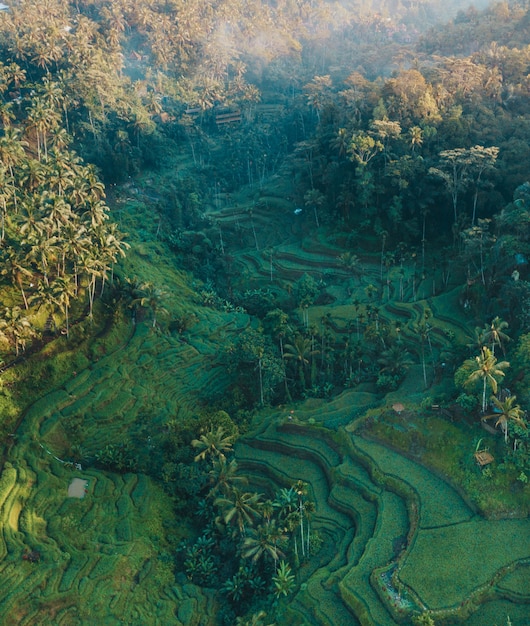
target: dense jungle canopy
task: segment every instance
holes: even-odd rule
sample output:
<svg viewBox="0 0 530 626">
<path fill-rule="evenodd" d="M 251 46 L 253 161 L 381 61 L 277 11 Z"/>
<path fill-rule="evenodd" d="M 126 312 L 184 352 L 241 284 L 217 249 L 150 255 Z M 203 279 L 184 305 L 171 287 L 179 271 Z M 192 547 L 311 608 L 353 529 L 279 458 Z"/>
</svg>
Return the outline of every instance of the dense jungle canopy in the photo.
<svg viewBox="0 0 530 626">
<path fill-rule="evenodd" d="M 522 626 L 528 624 L 530 439 L 527 416 L 530 405 L 530 4 L 525 0 L 466 5 L 456 0 L 75 0 L 10 0 L 0 7 L 0 613 L 2 624 L 260 625 L 307 624 Z"/>
</svg>

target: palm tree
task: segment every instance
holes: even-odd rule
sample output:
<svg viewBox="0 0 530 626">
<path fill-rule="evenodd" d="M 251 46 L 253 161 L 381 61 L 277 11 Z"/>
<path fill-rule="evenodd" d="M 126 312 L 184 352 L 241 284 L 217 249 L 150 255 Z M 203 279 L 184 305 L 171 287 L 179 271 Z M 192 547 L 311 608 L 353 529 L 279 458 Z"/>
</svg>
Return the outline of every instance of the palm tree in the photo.
<svg viewBox="0 0 530 626">
<path fill-rule="evenodd" d="M 42 274 L 46 284 L 49 284 L 49 276 L 50 264 L 56 263 L 60 256 L 59 240 L 56 236 L 51 237 L 42 235 L 38 236 L 32 236 L 25 242 L 30 245 L 29 258 L 33 260 Z"/>
<path fill-rule="evenodd" d="M 282 371 L 287 399 L 290 401 L 291 397 L 288 386 L 284 355 L 284 338 L 286 334 L 290 329 L 288 322 L 289 322 L 289 318 L 288 314 L 278 308 L 268 312 L 265 318 L 266 323 L 271 325 L 271 331 L 275 338 L 277 338 L 279 343 L 280 353 L 282 360 Z"/>
<path fill-rule="evenodd" d="M 317 230 L 320 224 L 319 225 L 318 209 L 324 205 L 325 200 L 325 196 L 320 191 L 315 189 L 311 189 L 305 193 L 304 198 L 304 203 L 306 207 L 312 207 L 313 209 Z"/>
<path fill-rule="evenodd" d="M 498 411 L 482 418 L 484 420 L 494 418 L 497 420 L 495 425 L 500 426 L 505 438 L 505 442 L 507 443 L 508 435 L 508 424 L 512 422 L 526 429 L 527 427 L 526 423 L 524 419 L 525 413 L 520 406 L 515 404 L 516 396 L 509 396 L 504 400 L 500 400 L 496 397 L 491 398 Z"/>
<path fill-rule="evenodd" d="M 490 332 L 489 331 L 489 326 L 486 324 L 485 328 L 475 327 L 472 335 L 468 335 L 469 343 L 467 343 L 467 347 L 468 347 L 474 351 L 476 349 L 481 350 L 483 346 L 487 343 L 487 338 L 486 333 Z"/>
<path fill-rule="evenodd" d="M 348 147 L 350 136 L 346 128 L 339 128 L 335 136 L 330 141 L 330 145 L 333 149 L 337 151 L 340 158 L 346 155 Z"/>
<path fill-rule="evenodd" d="M 481 355 L 476 357 L 476 368 L 468 377 L 466 384 L 472 383 L 482 379 L 483 383 L 482 406 L 482 411 L 485 412 L 486 408 L 486 391 L 488 386 L 491 387 L 493 394 L 497 394 L 498 383 L 498 379 L 503 378 L 505 374 L 503 370 L 509 367 L 509 362 L 499 362 L 488 348 L 484 346 L 481 350 Z"/>
<path fill-rule="evenodd" d="M 246 477 L 237 474 L 238 467 L 235 458 L 228 462 L 224 454 L 221 453 L 213 458 L 213 466 L 209 473 L 210 481 L 213 485 L 208 494 L 208 497 L 212 497 L 220 493 L 227 495 L 233 487 L 239 484 L 246 484 L 248 481 Z"/>
<path fill-rule="evenodd" d="M 75 293 L 77 296 L 78 284 L 78 259 L 87 254 L 87 252 L 91 244 L 91 240 L 87 237 L 85 227 L 79 223 L 78 218 L 74 217 L 61 229 L 62 273 L 64 275 L 66 271 L 66 262 L 69 261 L 70 267 L 73 271 Z"/>
<path fill-rule="evenodd" d="M 74 287 L 68 278 L 57 277 L 50 286 L 54 294 L 55 300 L 59 307 L 63 308 L 65 317 L 65 323 L 66 337 L 69 338 L 69 312 L 71 299 L 74 295 Z"/>
<path fill-rule="evenodd" d="M 414 332 L 419 336 L 420 342 L 421 359 L 424 385 L 426 389 L 428 387 L 426 363 L 425 346 L 426 341 L 430 342 L 430 335 L 431 327 L 424 318 L 422 321 L 413 325 Z"/>
<path fill-rule="evenodd" d="M 510 341 L 510 337 L 503 331 L 509 327 L 507 322 L 503 320 L 498 316 L 496 316 L 489 325 L 487 323 L 484 328 L 484 340 L 487 342 L 491 342 L 491 351 L 494 356 L 495 352 L 495 346 L 497 345 L 502 348 L 503 353 L 505 352 L 503 343 Z"/>
<path fill-rule="evenodd" d="M 105 227 L 101 226 L 93 229 L 92 236 L 93 242 L 97 244 L 101 264 L 102 274 L 102 281 L 100 294 L 102 297 L 107 275 L 107 269 L 111 271 L 110 280 L 112 284 L 113 279 L 114 265 L 119 257 L 125 257 L 125 250 L 131 247 L 129 244 L 121 240 L 115 223 L 111 223 Z M 149 302 L 154 316 L 156 315 L 156 311 L 166 314 L 168 313 L 164 307 L 157 305 L 153 311 L 153 302 Z M 164 292 L 158 290 L 157 298 L 162 296 Z M 157 323 L 155 319 L 153 326 Z"/>
<path fill-rule="evenodd" d="M 25 187 L 31 192 L 36 191 L 46 180 L 46 169 L 42 163 L 36 159 L 30 158 L 24 160 L 21 164 L 20 184 Z"/>
<path fill-rule="evenodd" d="M 42 152 L 44 152 L 44 160 L 46 161 L 48 157 L 47 140 L 47 135 L 50 130 L 57 127 L 60 121 L 60 115 L 44 99 L 37 97 L 33 99 L 32 105 L 27 115 L 28 127 L 35 130 L 37 142 L 37 150 L 38 160 L 40 161 L 42 157 Z"/>
<path fill-rule="evenodd" d="M 9 171 L 13 192 L 12 196 L 16 213 L 17 207 L 17 197 L 14 171 L 14 167 L 23 161 L 26 155 L 25 148 L 29 145 L 25 140 L 21 139 L 21 132 L 19 128 L 7 127 L 0 138 L 0 160 Z"/>
<path fill-rule="evenodd" d="M 214 457 L 221 457 L 225 458 L 225 453 L 231 451 L 234 435 L 227 435 L 225 430 L 222 426 L 218 426 L 215 430 L 213 428 L 201 435 L 199 439 L 193 439 L 191 443 L 192 447 L 202 450 L 194 457 L 194 461 L 205 460 L 207 456 Z"/>
<path fill-rule="evenodd" d="M 93 254 L 88 245 L 83 251 L 77 261 L 77 267 L 81 275 L 85 275 L 87 278 L 87 290 L 89 305 L 89 318 L 92 319 L 93 315 L 93 307 L 95 296 L 97 278 L 101 275 L 101 269 L 100 264 Z"/>
<path fill-rule="evenodd" d="M 255 562 L 264 557 L 273 558 L 275 570 L 278 558 L 284 556 L 283 552 L 278 548 L 278 543 L 287 539 L 287 537 L 277 525 L 276 520 L 272 520 L 265 524 L 261 524 L 255 529 L 250 529 L 248 535 L 243 542 L 242 556 L 245 558 L 251 558 Z"/>
<path fill-rule="evenodd" d="M 227 496 L 221 496 L 214 501 L 214 505 L 217 506 L 223 510 L 223 520 L 227 525 L 235 522 L 241 534 L 245 534 L 245 529 L 247 525 L 252 525 L 255 519 L 259 517 L 259 504 L 261 497 L 260 493 L 243 492 L 234 487 Z"/>
<path fill-rule="evenodd" d="M 24 288 L 23 279 L 24 277 L 28 278 L 32 276 L 32 272 L 27 267 L 28 262 L 26 258 L 22 256 L 20 252 L 16 251 L 10 247 L 4 250 L 0 248 L 0 275 L 7 276 L 11 279 L 12 284 L 17 286 L 20 289 L 26 310 L 29 308 L 27 297 Z"/>
<path fill-rule="evenodd" d="M 306 549 L 305 545 L 304 536 L 304 529 L 305 501 L 305 497 L 307 494 L 307 490 L 308 484 L 302 481 L 303 480 L 298 480 L 293 486 L 293 488 L 298 497 L 298 513 L 299 517 L 300 529 L 302 552 L 303 556 L 305 556 Z"/>
<path fill-rule="evenodd" d="M 284 359 L 292 360 L 297 363 L 299 376 L 302 387 L 302 389 L 306 389 L 306 369 L 310 362 L 310 358 L 319 352 L 313 349 L 311 339 L 298 334 L 295 338 L 292 344 L 284 344 Z"/>
<path fill-rule="evenodd" d="M 423 131 L 419 126 L 414 126 L 409 129 L 409 145 L 410 143 L 412 153 L 414 153 L 416 148 L 421 146 L 423 143 Z"/>
<path fill-rule="evenodd" d="M 158 313 L 168 314 L 168 311 L 161 304 L 163 297 L 166 295 L 164 291 L 157 288 L 150 282 L 144 282 L 139 287 L 137 296 L 132 303 L 132 307 L 138 304 L 141 306 L 150 308 L 152 312 L 152 323 L 153 329 L 156 325 L 156 317 Z"/>
<path fill-rule="evenodd" d="M 0 321 L 0 337 L 10 344 L 14 345 L 16 356 L 19 356 L 20 349 L 25 350 L 26 346 L 27 340 L 35 336 L 36 332 L 29 320 L 24 314 L 20 307 L 16 306 L 12 308 L 5 307 L 3 317 Z"/>
<path fill-rule="evenodd" d="M 277 597 L 289 595 L 293 590 L 295 583 L 295 577 L 292 575 L 290 567 L 285 560 L 281 560 L 275 576 L 272 579 L 275 587 L 274 594 Z"/>
<path fill-rule="evenodd" d="M 297 510 L 298 506 L 298 497 L 293 487 L 289 488 L 282 488 L 276 495 L 276 497 L 273 503 L 274 508 L 279 509 L 279 519 L 286 519 L 289 515 Z"/>
<path fill-rule="evenodd" d="M 265 611 L 260 610 L 258 613 L 255 613 L 248 619 L 244 617 L 237 617 L 235 622 L 236 626 L 276 626 L 272 623 L 266 624 L 263 620 L 268 617 Z"/>
<path fill-rule="evenodd" d="M 378 360 L 379 364 L 382 365 L 381 372 L 387 372 L 394 376 L 398 376 L 401 380 L 408 369 L 413 363 L 410 357 L 410 353 L 402 346 L 396 343 L 381 353 L 381 356 Z"/>
<path fill-rule="evenodd" d="M 44 221 L 44 216 L 40 202 L 40 194 L 35 194 L 32 196 L 27 196 L 21 203 L 21 209 L 17 214 L 14 221 L 18 227 L 18 231 L 21 236 L 28 241 L 42 237 L 46 230 L 46 224 Z"/>
</svg>

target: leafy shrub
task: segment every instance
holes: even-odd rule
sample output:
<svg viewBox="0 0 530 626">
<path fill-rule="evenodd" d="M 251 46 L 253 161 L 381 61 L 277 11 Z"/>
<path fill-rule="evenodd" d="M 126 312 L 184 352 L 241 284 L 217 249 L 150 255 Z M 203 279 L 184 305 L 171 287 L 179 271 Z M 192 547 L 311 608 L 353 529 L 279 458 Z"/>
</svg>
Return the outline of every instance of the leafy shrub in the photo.
<svg viewBox="0 0 530 626">
<path fill-rule="evenodd" d="M 478 404 L 478 400 L 476 396 L 467 394 L 465 393 L 461 393 L 456 400 L 457 404 L 466 412 L 471 413 L 476 409 Z"/>
</svg>

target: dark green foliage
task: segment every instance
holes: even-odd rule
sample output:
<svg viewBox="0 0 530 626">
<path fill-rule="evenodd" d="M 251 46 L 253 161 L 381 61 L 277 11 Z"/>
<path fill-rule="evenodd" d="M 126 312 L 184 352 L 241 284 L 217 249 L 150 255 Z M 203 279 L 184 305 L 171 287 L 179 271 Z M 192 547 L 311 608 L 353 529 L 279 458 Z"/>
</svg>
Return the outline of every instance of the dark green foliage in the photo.
<svg viewBox="0 0 530 626">
<path fill-rule="evenodd" d="M 462 510 L 449 486 L 397 454 L 361 439 L 366 454 L 340 448 L 350 441 L 349 428 L 331 445 L 319 441 L 319 431 L 291 433 L 298 423 L 352 424 L 369 405 L 406 398 L 408 415 L 377 415 L 372 432 L 428 464 L 450 459 L 439 471 L 459 480 L 485 510 L 499 511 L 499 489 L 506 488 L 507 514 L 524 509 L 529 467 L 528 431 L 521 420 L 506 423 L 506 443 L 490 439 L 497 464 L 480 472 L 465 445 L 479 426 L 471 420 L 452 438 L 446 431 L 437 440 L 431 406 L 437 402 L 444 419 L 472 418 L 482 389 L 469 378 L 475 363 L 465 344 L 470 329 L 506 319 L 513 342 L 477 336 L 476 349 L 506 350 L 513 367 L 506 382 L 527 407 L 528 257 L 528 123 L 526 20 L 516 3 L 461 14 L 445 32 L 433 31 L 419 47 L 438 51 L 436 57 L 407 62 L 416 25 L 432 18 L 433 3 L 379 3 L 376 16 L 370 2 L 346 8 L 340 28 L 323 35 L 325 3 L 217 3 L 215 12 L 208 3 L 51 2 L 43 12 L 36 2 L 14 3 L 0 23 L 0 224 L 1 272 L 0 357 L 21 362 L 1 373 L 0 405 L 2 440 L 9 444 L 9 460 L 0 479 L 5 535 L 2 550 L 13 559 L 22 554 L 21 537 L 42 539 L 47 552 L 22 583 L 6 558 L 1 572 L 10 590 L 1 602 L 14 618 L 28 622 L 178 622 L 257 623 L 285 620 L 328 623 L 352 621 L 351 610 L 365 622 L 383 623 L 390 618 L 370 579 L 376 568 L 401 554 L 392 540 L 406 535 L 418 564 L 411 575 L 421 587 L 422 556 L 451 537 L 447 519 Z M 72 468 L 61 459 L 93 464 L 90 494 L 57 510 Z M 239 469 L 230 451 L 239 430 L 278 424 L 287 432 L 253 435 L 258 444 Z M 109 337 L 97 342 L 96 333 L 118 327 L 116 305 L 133 310 L 136 325 L 121 334 L 119 350 Z M 114 266 L 125 250 L 117 222 L 135 244 L 113 289 Z M 17 433 L 12 433 L 25 405 L 53 387 L 60 391 L 30 409 Z M 78 360 L 62 350 L 76 341 L 87 355 Z M 439 523 L 449 535 L 420 543 Z M 483 535 L 492 560 L 504 548 Z M 42 348 L 42 359 L 24 361 L 29 351 Z M 108 207 L 98 176 L 110 183 Z M 273 405 L 307 399 L 289 411 Z M 423 515 L 422 535 L 414 535 L 416 516 Z M 217 435 L 226 445 L 200 447 Z M 486 150 L 491 158 L 487 168 L 476 165 Z M 450 593 L 438 583 L 424 593 Z M 420 422 L 414 412 L 416 403 L 425 408 Z M 215 602 L 198 587 L 214 588 Z M 288 487 L 300 475 L 309 482 Z"/>
<path fill-rule="evenodd" d="M 120 472 L 133 471 L 138 470 L 136 454 L 133 447 L 129 442 L 121 443 L 109 444 L 95 453 L 94 458 L 96 465 L 103 468 Z"/>
</svg>

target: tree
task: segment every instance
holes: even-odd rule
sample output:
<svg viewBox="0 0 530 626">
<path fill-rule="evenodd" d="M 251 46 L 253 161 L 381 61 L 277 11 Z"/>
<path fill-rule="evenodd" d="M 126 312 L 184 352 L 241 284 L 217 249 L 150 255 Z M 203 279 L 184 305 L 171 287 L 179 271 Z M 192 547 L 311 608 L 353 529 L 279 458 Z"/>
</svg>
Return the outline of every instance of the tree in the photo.
<svg viewBox="0 0 530 626">
<path fill-rule="evenodd" d="M 349 141 L 350 137 L 346 128 L 340 128 L 337 132 L 335 137 L 331 139 L 330 144 L 331 148 L 337 151 L 340 157 L 344 157 L 347 153 Z"/>
<path fill-rule="evenodd" d="M 243 558 L 251 558 L 255 562 L 264 557 L 268 557 L 273 560 L 275 568 L 279 557 L 285 556 L 278 546 L 278 542 L 286 541 L 287 537 L 278 526 L 275 520 L 271 520 L 266 523 L 258 525 L 256 529 L 250 529 L 248 535 L 243 542 L 242 551 Z"/>
<path fill-rule="evenodd" d="M 488 347 L 482 347 L 480 356 L 475 357 L 475 365 L 476 369 L 470 373 L 465 384 L 467 385 L 482 379 L 483 384 L 482 401 L 482 411 L 486 412 L 486 394 L 488 386 L 491 387 L 493 394 L 497 393 L 499 379 L 502 379 L 505 375 L 504 370 L 508 368 L 510 364 L 505 361 L 499 363 Z"/>
<path fill-rule="evenodd" d="M 157 317 L 158 313 L 169 314 L 166 308 L 162 306 L 162 301 L 166 294 L 164 291 L 158 288 L 152 282 L 145 282 L 138 286 L 136 297 L 132 302 L 132 306 L 139 305 L 146 308 L 150 308 L 152 313 L 152 327 L 156 327 Z"/>
<path fill-rule="evenodd" d="M 478 249 L 480 275 L 483 285 L 486 285 L 486 280 L 484 268 L 484 259 L 488 244 L 494 244 L 495 238 L 489 234 L 490 226 L 490 219 L 482 219 L 478 218 L 478 223 L 465 230 L 460 234 L 466 251 L 471 257 L 476 254 Z"/>
<path fill-rule="evenodd" d="M 55 300 L 59 307 L 63 308 L 65 319 L 65 327 L 66 337 L 69 338 L 69 311 L 72 297 L 74 296 L 74 288 L 69 278 L 57 277 L 50 286 L 54 294 Z"/>
<path fill-rule="evenodd" d="M 42 157 L 42 153 L 44 150 L 44 160 L 47 160 L 48 156 L 47 136 L 51 129 L 57 127 L 61 118 L 52 106 L 42 98 L 36 97 L 32 102 L 32 106 L 28 112 L 27 119 L 30 128 L 35 130 L 37 141 L 37 148 L 38 160 L 40 161 Z"/>
<path fill-rule="evenodd" d="M 20 349 L 25 350 L 26 346 L 28 340 L 36 335 L 36 333 L 29 320 L 23 313 L 22 309 L 18 306 L 11 308 L 5 307 L 3 316 L 0 320 L 0 338 L 15 347 L 15 353 L 18 358 Z"/>
<path fill-rule="evenodd" d="M 409 143 L 413 154 L 415 152 L 416 148 L 420 147 L 423 143 L 423 137 L 424 131 L 418 126 L 414 126 L 409 129 L 408 133 L 409 139 Z"/>
<path fill-rule="evenodd" d="M 257 379 L 259 394 L 259 402 L 263 406 L 265 402 L 270 400 L 279 382 L 284 376 L 281 360 L 273 352 L 269 337 L 262 332 L 262 327 L 257 329 L 248 328 L 240 334 L 236 342 L 228 347 L 227 354 L 229 361 L 229 367 L 237 372 L 241 383 L 251 389 L 254 397 Z M 258 376 L 255 375 L 256 369 Z"/>
<path fill-rule="evenodd" d="M 26 310 L 29 308 L 28 301 L 24 288 L 24 276 L 27 280 L 32 276 L 32 272 L 27 268 L 28 260 L 22 254 L 11 247 L 4 249 L 0 248 L 0 275 L 9 277 L 13 285 L 15 285 L 20 289 Z"/>
<path fill-rule="evenodd" d="M 318 209 L 324 205 L 325 201 L 325 196 L 320 191 L 315 189 L 311 189 L 306 192 L 304 196 L 304 203 L 306 207 L 312 207 L 314 213 L 316 224 L 317 230 L 320 226 L 318 214 Z"/>
<path fill-rule="evenodd" d="M 293 486 L 293 488 L 298 497 L 298 510 L 299 522 L 301 541 L 302 553 L 304 557 L 306 553 L 306 546 L 304 538 L 304 519 L 306 512 L 306 497 L 308 489 L 308 484 L 301 480 L 298 480 Z"/>
<path fill-rule="evenodd" d="M 267 614 L 263 611 L 259 611 L 252 615 L 249 619 L 245 617 L 236 617 L 236 626 L 275 626 L 275 624 L 265 624 L 264 620 L 267 618 Z"/>
<path fill-rule="evenodd" d="M 259 504 L 261 497 L 260 493 L 243 492 L 236 488 L 232 488 L 230 492 L 225 496 L 220 496 L 214 501 L 214 505 L 222 509 L 223 521 L 228 525 L 232 523 L 236 524 L 241 534 L 245 534 L 246 525 L 252 525 L 255 519 L 259 517 Z"/>
<path fill-rule="evenodd" d="M 210 481 L 213 485 L 208 494 L 209 497 L 212 497 L 219 493 L 226 495 L 230 492 L 233 487 L 239 484 L 245 484 L 248 482 L 245 476 L 237 475 L 238 467 L 235 458 L 228 462 L 224 454 L 219 454 L 213 458 L 212 468 L 209 473 Z"/>
<path fill-rule="evenodd" d="M 331 99 L 331 95 L 332 81 L 330 75 L 326 75 L 322 76 L 315 76 L 312 81 L 304 86 L 304 89 L 307 95 L 307 101 L 311 108 L 316 112 L 318 121 L 320 121 L 320 112 Z"/>
<path fill-rule="evenodd" d="M 504 343 L 509 342 L 511 338 L 503 331 L 509 327 L 507 322 L 503 320 L 497 315 L 491 322 L 490 324 L 485 324 L 483 332 L 484 342 L 490 342 L 492 355 L 495 355 L 495 345 L 499 346 L 505 354 Z"/>
<path fill-rule="evenodd" d="M 475 188 L 473 198 L 472 225 L 475 224 L 478 195 L 480 189 L 482 176 L 486 172 L 494 168 L 499 152 L 499 148 L 494 146 L 487 148 L 477 145 L 469 149 L 469 161 L 470 169 L 473 174 L 473 180 Z"/>
<path fill-rule="evenodd" d="M 494 418 L 497 420 L 495 425 L 501 427 L 506 443 L 508 438 L 508 424 L 512 422 L 525 429 L 528 428 L 524 419 L 525 413 L 520 406 L 515 404 L 516 396 L 509 396 L 503 400 L 493 396 L 492 400 L 497 411 L 482 418 L 484 420 Z"/>
<path fill-rule="evenodd" d="M 25 149 L 29 144 L 21 138 L 21 130 L 17 128 L 7 127 L 0 138 L 0 160 L 4 166 L 9 170 L 12 189 L 12 196 L 14 204 L 15 212 L 17 211 L 17 195 L 15 179 L 14 167 L 24 161 L 26 156 Z"/>
<path fill-rule="evenodd" d="M 363 131 L 359 131 L 352 136 L 348 148 L 348 152 L 352 161 L 356 161 L 360 165 L 364 167 L 380 152 L 384 149 L 384 147 L 381 141 L 375 139 Z"/>
<path fill-rule="evenodd" d="M 287 596 L 293 591 L 295 584 L 295 577 L 292 575 L 290 567 L 286 561 L 282 560 L 279 565 L 276 571 L 276 575 L 272 579 L 275 587 L 274 594 L 276 597 Z"/>
<path fill-rule="evenodd" d="M 193 439 L 191 443 L 194 448 L 200 449 L 200 452 L 194 457 L 194 461 L 205 460 L 207 456 L 213 457 L 225 457 L 225 454 L 231 450 L 234 437 L 233 435 L 228 435 L 222 426 L 218 426 L 214 431 L 213 427 L 197 439 Z"/>
<path fill-rule="evenodd" d="M 402 379 L 409 368 L 413 363 L 411 359 L 410 354 L 402 345 L 395 343 L 387 349 L 382 352 L 378 362 L 382 367 L 380 371 L 385 372 Z"/>
<path fill-rule="evenodd" d="M 303 390 L 306 388 L 306 369 L 310 362 L 311 357 L 318 353 L 318 350 L 313 349 L 311 339 L 299 334 L 297 334 L 292 344 L 288 343 L 284 345 L 284 359 L 291 360 L 296 362 L 300 381 Z"/>
<path fill-rule="evenodd" d="M 442 179 L 451 197 L 453 209 L 454 224 L 458 224 L 458 214 L 457 210 L 459 193 L 464 189 L 468 181 L 467 176 L 467 170 L 470 163 L 469 151 L 464 148 L 457 148 L 455 149 L 442 151 L 439 155 L 441 160 L 438 168 L 432 167 L 429 169 L 429 173 Z"/>
<path fill-rule="evenodd" d="M 401 134 L 401 126 L 398 122 L 389 120 L 386 116 L 382 119 L 376 119 L 371 123 L 371 127 L 375 135 L 381 141 L 384 159 L 385 161 L 385 168 L 389 158 L 389 144 L 391 140 L 395 140 L 399 138 Z"/>
</svg>

